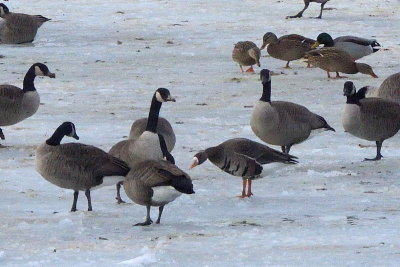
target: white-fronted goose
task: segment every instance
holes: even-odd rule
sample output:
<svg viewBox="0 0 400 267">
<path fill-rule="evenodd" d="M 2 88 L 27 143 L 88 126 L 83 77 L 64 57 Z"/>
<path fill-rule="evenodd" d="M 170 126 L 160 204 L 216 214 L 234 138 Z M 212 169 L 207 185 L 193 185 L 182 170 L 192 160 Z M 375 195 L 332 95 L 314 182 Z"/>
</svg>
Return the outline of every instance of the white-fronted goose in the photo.
<svg viewBox="0 0 400 267">
<path fill-rule="evenodd" d="M 311 112 L 305 107 L 294 103 L 281 101 L 271 101 L 271 79 L 270 70 L 264 69 L 260 72 L 260 76 L 263 86 L 263 94 L 259 101 L 256 103 L 251 116 L 251 120 L 250 124 L 253 131 L 260 139 L 269 144 L 275 145 L 279 145 L 284 153 L 289 153 L 291 146 L 303 142 L 309 137 L 312 130 L 323 129 L 335 131 L 326 121 L 323 117 Z"/>
<path fill-rule="evenodd" d="M 124 189 L 127 195 L 131 200 L 140 205 L 146 206 L 147 210 L 146 222 L 135 224 L 140 226 L 149 225 L 153 222 L 150 217 L 150 206 L 159 206 L 159 214 L 156 222 L 158 225 L 165 205 L 174 200 L 183 193 L 188 194 L 194 194 L 193 185 L 189 175 L 182 171 L 175 165 L 167 161 L 161 160 L 147 160 L 135 164 L 131 170 L 127 175 L 124 182 Z"/>
<path fill-rule="evenodd" d="M 267 174 L 263 173 L 262 174 L 263 166 L 261 165 L 275 162 L 288 163 L 297 163 L 296 159 L 297 157 L 286 154 L 273 149 L 267 146 L 245 138 L 233 138 L 235 139 L 230 139 L 216 146 L 207 148 L 194 156 L 192 163 L 190 167 L 191 169 L 209 159 L 213 164 L 222 170 L 232 175 L 242 177 L 243 181 L 243 185 L 242 194 L 238 197 L 242 198 L 247 197 L 251 197 L 252 194 L 251 189 L 252 179 L 265 176 Z M 247 183 L 248 187 L 247 193 L 245 192 Z"/>
<path fill-rule="evenodd" d="M 74 190 L 74 198 L 71 210 L 72 212 L 76 211 L 76 207 L 79 191 L 84 191 L 88 201 L 88 211 L 92 210 L 90 190 L 96 187 L 114 184 L 129 172 L 129 168 L 126 163 L 94 146 L 77 143 L 71 143 L 59 144 L 64 136 L 69 136 L 78 140 L 74 124 L 70 122 L 65 122 L 56 129 L 53 135 L 36 149 L 35 167 L 38 173 L 51 183 L 63 188 Z"/>
<path fill-rule="evenodd" d="M 33 41 L 36 35 L 38 28 L 45 22 L 51 20 L 40 15 L 30 15 L 18 13 L 13 13 L 9 11 L 8 7 L 4 4 L 0 2 L 0 17 L 4 19 L 4 24 L 0 28 L 0 42 L 8 44 L 14 44 L 29 43 Z"/>
<path fill-rule="evenodd" d="M 23 88 L 21 89 L 15 86 L 6 84 L 0 85 L 0 126 L 7 126 L 15 124 L 35 114 L 39 107 L 40 103 L 40 97 L 34 85 L 35 76 L 47 76 L 51 78 L 55 78 L 55 74 L 50 72 L 47 66 L 41 63 L 34 63 L 29 69 L 25 76 L 23 83 Z M 6 139 L 1 128 L 0 129 L 0 135 L 1 139 Z"/>
<path fill-rule="evenodd" d="M 344 85 L 343 92 L 347 99 L 343 114 L 342 115 L 342 123 L 345 131 L 357 137 L 370 141 L 376 141 L 377 150 L 376 157 L 371 159 L 364 159 L 374 161 L 382 159 L 381 150 L 383 141 L 395 135 L 400 130 L 400 104 L 393 101 L 380 98 L 365 98 L 365 87 L 361 89 L 357 93 L 353 82 L 347 81 Z"/>
</svg>

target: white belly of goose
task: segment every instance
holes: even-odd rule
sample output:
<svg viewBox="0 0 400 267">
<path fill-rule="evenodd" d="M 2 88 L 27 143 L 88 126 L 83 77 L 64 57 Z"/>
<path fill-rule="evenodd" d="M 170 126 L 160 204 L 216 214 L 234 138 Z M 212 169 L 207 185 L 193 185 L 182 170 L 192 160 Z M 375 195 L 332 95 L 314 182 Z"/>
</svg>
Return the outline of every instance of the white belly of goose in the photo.
<svg viewBox="0 0 400 267">
<path fill-rule="evenodd" d="M 342 115 L 342 123 L 344 130 L 356 136 L 358 136 L 358 132 L 361 127 L 360 122 L 360 109 L 358 105 L 354 104 L 346 104 Z"/>
<path fill-rule="evenodd" d="M 173 201 L 182 194 L 181 192 L 177 191 L 174 187 L 170 186 L 158 186 L 152 188 L 153 190 L 152 203 L 157 204 L 165 204 Z"/>
</svg>

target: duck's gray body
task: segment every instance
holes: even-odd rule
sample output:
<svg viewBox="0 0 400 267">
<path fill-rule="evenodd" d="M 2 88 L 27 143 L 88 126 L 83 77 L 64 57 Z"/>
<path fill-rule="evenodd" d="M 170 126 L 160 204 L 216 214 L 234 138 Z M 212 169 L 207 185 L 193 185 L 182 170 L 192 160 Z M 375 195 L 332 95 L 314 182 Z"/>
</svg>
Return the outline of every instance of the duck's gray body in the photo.
<svg viewBox="0 0 400 267">
<path fill-rule="evenodd" d="M 31 116 L 38 110 L 40 103 L 40 99 L 39 95 L 37 91 L 30 91 L 24 92 L 19 88 L 15 86 L 9 85 L 0 85 L 0 126 L 6 126 L 15 124 Z"/>
<path fill-rule="evenodd" d="M 172 127 L 170 123 L 165 118 L 159 117 L 158 120 L 157 129 L 157 133 L 162 135 L 164 137 L 167 147 L 167 148 L 170 153 L 173 149 L 175 145 L 176 141 L 176 137 Z M 148 120 L 148 118 L 142 118 L 137 120 L 132 124 L 130 132 L 129 139 L 131 139 L 135 140 L 141 136 L 143 132 L 145 132 Z"/>
<path fill-rule="evenodd" d="M 375 39 L 368 39 L 360 37 L 354 36 L 341 36 L 334 39 L 334 46 L 343 50 L 346 52 L 355 60 L 359 59 L 363 57 L 371 54 L 376 51 L 373 46 L 377 43 Z"/>
<path fill-rule="evenodd" d="M 122 176 L 127 173 L 129 169 L 125 163 L 96 147 L 77 143 L 69 143 L 53 146 L 43 143 L 36 149 L 35 168 L 46 180 L 62 188 L 71 189 L 75 191 L 84 191 L 93 187 L 97 187 L 103 184 L 103 178 L 106 176 Z M 118 181 L 122 178 L 117 178 Z"/>
</svg>

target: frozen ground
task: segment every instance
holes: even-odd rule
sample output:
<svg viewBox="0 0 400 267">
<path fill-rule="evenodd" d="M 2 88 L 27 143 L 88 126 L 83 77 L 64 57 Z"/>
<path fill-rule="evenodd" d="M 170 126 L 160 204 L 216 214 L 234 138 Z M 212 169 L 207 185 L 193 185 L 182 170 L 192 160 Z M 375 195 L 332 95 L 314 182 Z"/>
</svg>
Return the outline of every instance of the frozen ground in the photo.
<svg viewBox="0 0 400 267">
<path fill-rule="evenodd" d="M 0 143 L 9 147 L 0 149 L 0 266 L 7 266 L 130 266 L 244 266 L 288 265 L 305 266 L 370 266 L 375 265 L 396 266 L 400 260 L 399 226 L 400 222 L 399 135 L 385 142 L 382 152 L 385 158 L 379 162 L 362 162 L 363 157 L 373 157 L 376 147 L 361 148 L 359 144 L 374 145 L 344 133 L 341 124 L 341 113 L 345 100 L 342 94 L 343 80 L 328 80 L 324 71 L 317 69 L 306 69 L 303 62 L 293 62 L 290 70 L 282 69 L 285 63 L 266 56 L 263 50 L 262 67 L 274 70 L 272 98 L 296 102 L 325 117 L 338 132 L 323 133 L 293 148 L 291 152 L 299 158 L 300 163 L 294 166 L 275 166 L 271 176 L 254 182 L 254 198 L 242 200 L 235 198 L 241 191 L 241 180 L 222 172 L 208 162 L 189 172 L 194 181 L 196 194 L 182 197 L 166 207 L 161 224 L 148 227 L 132 227 L 134 223 L 145 220 L 145 208 L 134 204 L 116 205 L 114 187 L 102 188 L 92 193 L 94 212 L 86 212 L 87 206 L 83 193 L 78 202 L 78 212 L 70 213 L 73 191 L 60 189 L 44 180 L 34 170 L 34 148 L 50 135 L 61 122 L 68 120 L 75 122 L 81 142 L 98 146 L 106 150 L 127 136 L 132 122 L 147 115 L 151 97 L 157 87 L 166 87 L 176 96 L 177 102 L 164 104 L 160 114 L 172 122 L 177 136 L 177 144 L 173 154 L 180 168 L 187 170 L 196 151 L 234 137 L 245 137 L 257 140 L 249 126 L 251 107 L 261 95 L 261 84 L 257 75 L 241 74 L 231 58 L 232 44 L 242 40 L 253 40 L 260 46 L 264 32 L 272 31 L 279 35 L 297 33 L 314 38 L 324 30 L 334 36 L 350 34 L 376 38 L 384 46 L 383 50 L 361 60 L 372 65 L 379 79 L 359 74 L 350 76 L 358 88 L 364 85 L 379 86 L 385 77 L 400 70 L 400 2 L 367 0 L 344 1 L 332 0 L 326 6 L 322 20 L 310 19 L 318 15 L 320 6 L 312 3 L 302 19 L 285 20 L 285 16 L 295 14 L 303 7 L 301 0 L 269 1 L 244 1 L 240 0 L 196 1 L 179 0 L 99 1 L 7 1 L 11 11 L 43 15 L 53 19 L 41 28 L 33 45 L 14 46 L 0 45 L 0 83 L 22 85 L 23 76 L 33 62 L 45 62 L 56 75 L 56 79 L 37 79 L 36 83 L 42 104 L 34 116 L 16 125 L 3 128 L 7 140 Z"/>
</svg>

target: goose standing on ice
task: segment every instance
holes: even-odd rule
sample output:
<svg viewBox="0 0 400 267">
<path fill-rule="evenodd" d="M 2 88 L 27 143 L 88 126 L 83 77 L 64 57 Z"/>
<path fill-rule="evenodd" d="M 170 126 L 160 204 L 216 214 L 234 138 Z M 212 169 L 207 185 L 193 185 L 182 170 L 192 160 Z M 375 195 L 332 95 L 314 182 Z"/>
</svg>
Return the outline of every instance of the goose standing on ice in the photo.
<svg viewBox="0 0 400 267">
<path fill-rule="evenodd" d="M 79 143 L 69 143 L 59 144 L 65 135 L 77 139 L 80 139 L 76 133 L 75 125 L 70 122 L 63 122 L 56 130 L 50 138 L 36 149 L 35 167 L 38 173 L 48 181 L 62 188 L 70 189 L 74 190 L 74 198 L 71 210 L 73 212 L 77 210 L 76 208 L 79 191 L 85 191 L 88 203 L 88 211 L 92 211 L 90 190 L 96 187 L 115 184 L 117 182 L 131 170 L 126 163 L 96 147 Z"/>
<path fill-rule="evenodd" d="M 297 163 L 297 157 L 286 154 L 273 149 L 267 146 L 250 140 L 245 138 L 233 138 L 235 139 L 230 139 L 216 146 L 207 148 L 194 156 L 190 169 L 191 169 L 203 163 L 208 159 L 216 166 L 222 170 L 232 175 L 242 177 L 243 183 L 242 194 L 237 197 L 244 198 L 253 195 L 251 190 L 252 180 L 260 177 L 264 177 L 267 173 L 262 173 L 263 169 L 263 164 L 278 162 L 283 163 Z M 246 194 L 246 187 L 248 184 L 248 189 Z"/>
<path fill-rule="evenodd" d="M 292 145 L 300 143 L 306 140 L 310 135 L 311 131 L 321 129 L 335 131 L 326 121 L 323 117 L 311 112 L 305 107 L 294 103 L 281 101 L 271 101 L 271 80 L 270 71 L 266 69 L 263 69 L 260 74 L 263 86 L 263 93 L 260 99 L 254 107 L 251 117 L 250 125 L 255 135 L 268 144 L 279 145 L 284 153 L 288 154 Z"/>
</svg>

